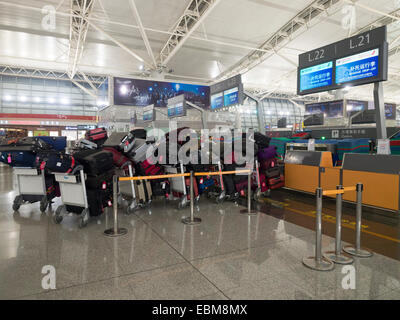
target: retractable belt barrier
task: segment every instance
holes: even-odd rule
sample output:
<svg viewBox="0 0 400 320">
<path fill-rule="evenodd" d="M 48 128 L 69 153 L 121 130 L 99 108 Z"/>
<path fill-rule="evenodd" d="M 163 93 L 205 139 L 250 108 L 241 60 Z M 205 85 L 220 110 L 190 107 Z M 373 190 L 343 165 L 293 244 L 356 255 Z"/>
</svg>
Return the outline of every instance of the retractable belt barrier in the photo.
<svg viewBox="0 0 400 320">
<path fill-rule="evenodd" d="M 316 236 L 315 257 L 303 257 L 303 264 L 312 269 L 320 271 L 329 271 L 334 269 L 334 263 L 341 264 L 349 264 L 353 263 L 354 259 L 342 254 L 341 233 L 342 207 L 343 193 L 357 191 L 356 220 L 356 242 L 355 247 L 347 247 L 342 250 L 349 254 L 358 257 L 368 257 L 373 256 L 371 252 L 365 249 L 361 249 L 361 244 L 360 240 L 361 234 L 362 204 L 362 199 L 363 185 L 360 183 L 355 186 L 347 187 L 337 186 L 336 190 L 329 190 L 323 191 L 322 187 L 316 189 Z M 327 196 L 329 195 L 336 195 L 336 228 L 335 251 L 326 252 L 323 256 L 321 247 L 322 239 L 322 202 L 323 196 Z"/>
<path fill-rule="evenodd" d="M 247 173 L 248 177 L 248 208 L 244 210 L 241 210 L 241 213 L 254 214 L 254 211 L 251 210 L 251 178 L 252 170 L 239 170 L 235 171 L 228 171 L 206 172 L 194 173 L 192 170 L 190 173 L 172 174 L 153 176 L 124 177 L 113 176 L 113 213 L 114 227 L 104 231 L 104 235 L 111 237 L 116 237 L 128 234 L 126 228 L 120 228 L 118 224 L 118 181 L 129 181 L 152 180 L 181 177 L 190 177 L 190 216 L 182 218 L 182 223 L 190 225 L 196 225 L 201 223 L 201 219 L 197 217 L 194 217 L 194 190 L 193 186 L 194 182 L 193 180 L 195 176 L 221 176 L 231 174 L 242 174 Z"/>
</svg>

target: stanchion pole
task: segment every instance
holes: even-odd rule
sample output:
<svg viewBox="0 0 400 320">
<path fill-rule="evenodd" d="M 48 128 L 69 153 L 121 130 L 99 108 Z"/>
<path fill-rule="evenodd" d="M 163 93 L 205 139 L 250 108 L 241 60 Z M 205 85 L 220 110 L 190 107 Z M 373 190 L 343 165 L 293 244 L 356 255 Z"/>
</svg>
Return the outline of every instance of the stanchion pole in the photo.
<svg viewBox="0 0 400 320">
<path fill-rule="evenodd" d="M 329 251 L 324 254 L 324 257 L 338 264 L 351 264 L 355 261 L 353 258 L 346 256 L 342 254 L 341 231 L 342 214 L 342 210 L 343 194 L 336 194 L 336 232 L 335 247 L 335 251 Z M 337 190 L 344 190 L 342 185 L 337 186 Z"/>
<path fill-rule="evenodd" d="M 118 178 L 115 174 L 113 177 L 113 207 L 114 223 L 114 227 L 106 230 L 104 231 L 104 235 L 110 237 L 115 237 L 122 236 L 127 234 L 127 229 L 125 228 L 119 228 L 118 223 L 118 200 L 117 202 L 118 194 Z"/>
<path fill-rule="evenodd" d="M 326 258 L 322 257 L 322 247 L 321 249 L 322 243 L 322 204 L 323 192 L 322 188 L 317 188 L 316 193 L 316 238 L 315 257 L 303 257 L 303 263 L 305 266 L 314 270 L 323 271 L 331 271 L 334 267 L 334 263 Z"/>
<path fill-rule="evenodd" d="M 252 194 L 251 185 L 251 173 L 252 175 L 251 169 L 248 174 L 248 183 L 247 200 L 247 209 L 244 209 L 239 212 L 242 214 L 253 215 L 257 215 L 257 211 L 251 209 L 251 192 Z"/>
<path fill-rule="evenodd" d="M 357 194 L 356 217 L 356 234 L 355 247 L 351 246 L 345 247 L 343 250 L 347 253 L 354 256 L 364 258 L 370 257 L 373 255 L 371 251 L 367 250 L 368 249 L 361 248 L 361 233 L 362 211 L 362 199 L 363 185 L 364 184 L 358 183 L 356 187 Z"/>
<path fill-rule="evenodd" d="M 202 220 L 200 218 L 196 217 L 194 217 L 194 174 L 192 170 L 190 173 L 190 217 L 186 217 L 182 219 L 182 223 L 189 225 L 196 225 L 200 224 Z"/>
</svg>

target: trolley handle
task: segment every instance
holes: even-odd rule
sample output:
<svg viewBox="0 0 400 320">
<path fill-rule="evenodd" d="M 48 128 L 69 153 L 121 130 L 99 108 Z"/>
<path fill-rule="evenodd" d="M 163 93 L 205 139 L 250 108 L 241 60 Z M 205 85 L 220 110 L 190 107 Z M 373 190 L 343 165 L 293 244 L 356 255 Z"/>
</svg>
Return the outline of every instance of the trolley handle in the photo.
<svg viewBox="0 0 400 320">
<path fill-rule="evenodd" d="M 72 170 L 70 174 L 73 175 L 77 174 L 75 173 L 77 172 L 85 169 L 84 168 L 82 165 L 79 165 L 77 166 Z"/>
</svg>

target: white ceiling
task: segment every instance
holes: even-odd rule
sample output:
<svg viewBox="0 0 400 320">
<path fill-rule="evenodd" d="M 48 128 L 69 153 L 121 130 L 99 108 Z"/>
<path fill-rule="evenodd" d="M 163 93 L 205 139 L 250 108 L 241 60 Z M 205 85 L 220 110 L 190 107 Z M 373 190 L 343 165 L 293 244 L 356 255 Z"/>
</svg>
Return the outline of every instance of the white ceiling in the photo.
<svg viewBox="0 0 400 320">
<path fill-rule="evenodd" d="M 173 70 L 166 79 L 178 79 L 182 81 L 201 83 L 208 83 L 221 72 L 228 69 L 267 40 L 299 12 L 314 1 L 308 0 L 221 0 L 168 64 L 168 69 Z M 48 31 L 43 29 L 41 23 L 43 15 L 39 10 L 47 4 L 58 8 L 58 12 L 68 14 L 71 0 L 9 0 L 0 2 L 0 65 L 8 65 L 61 70 L 67 70 L 70 21 L 68 16 L 57 15 L 56 29 Z M 344 0 L 331 9 L 329 16 L 324 15 L 309 29 L 297 35 L 283 49 L 243 75 L 246 89 L 260 88 L 291 93 L 296 93 L 296 65 L 300 53 L 340 40 L 348 36 L 348 31 L 342 28 L 341 23 L 343 16 L 342 8 L 347 4 Z M 86 40 L 84 53 L 80 61 L 78 69 L 86 73 L 107 74 L 118 76 L 139 76 L 141 63 L 102 34 L 90 27 Z M 92 14 L 93 22 L 131 50 L 148 61 L 150 60 L 129 4 L 128 0 L 96 0 Z M 175 24 L 191 0 L 135 0 L 140 15 L 155 56 L 159 54 Z M 400 53 L 390 58 L 389 68 L 390 80 L 385 85 L 385 95 L 388 99 L 400 103 Z M 356 2 L 384 13 L 389 13 L 400 8 L 400 0 L 359 0 Z M 356 25 L 355 32 L 383 16 L 379 13 L 356 6 Z M 400 35 L 400 22 L 389 25 L 389 43 Z M 362 97 L 371 96 L 370 86 L 351 89 L 350 94 Z"/>
</svg>

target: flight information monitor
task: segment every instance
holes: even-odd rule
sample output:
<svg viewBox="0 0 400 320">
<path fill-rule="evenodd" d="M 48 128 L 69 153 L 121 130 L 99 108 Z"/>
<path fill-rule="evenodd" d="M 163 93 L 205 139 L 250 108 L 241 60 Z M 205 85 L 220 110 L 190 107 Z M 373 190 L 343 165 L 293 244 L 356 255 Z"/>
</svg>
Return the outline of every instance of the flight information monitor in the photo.
<svg viewBox="0 0 400 320">
<path fill-rule="evenodd" d="M 182 117 L 187 115 L 187 107 L 186 102 L 185 95 L 181 95 L 168 99 L 168 105 L 167 110 L 168 108 L 167 114 L 168 112 L 168 118 Z"/>
<path fill-rule="evenodd" d="M 222 91 L 221 93 L 216 93 L 218 94 L 211 95 L 211 109 L 214 110 L 221 108 L 224 106 L 224 99 Z"/>
<path fill-rule="evenodd" d="M 300 90 L 301 92 L 317 88 L 327 87 L 332 85 L 333 73 L 333 62 L 329 62 L 310 67 L 300 70 Z"/>
<path fill-rule="evenodd" d="M 336 84 L 341 84 L 350 82 L 356 80 L 375 77 L 379 75 L 379 49 L 372 50 L 347 57 L 336 60 Z"/>
<path fill-rule="evenodd" d="M 146 122 L 150 122 L 155 121 L 155 114 L 154 105 L 150 105 L 150 106 L 143 108 L 143 121 Z"/>
<path fill-rule="evenodd" d="M 387 30 L 387 26 L 383 26 L 357 35 L 299 55 L 299 62 L 297 84 L 297 91 L 298 95 L 304 95 L 327 91 L 340 89 L 349 86 L 355 86 L 385 81 L 388 79 L 388 53 Z"/>
<path fill-rule="evenodd" d="M 236 87 L 226 91 L 224 91 L 224 106 L 226 107 L 232 105 L 238 104 L 239 102 L 239 88 Z"/>
<path fill-rule="evenodd" d="M 210 100 L 211 110 L 215 110 L 234 105 L 243 104 L 244 98 L 244 89 L 240 73 L 239 75 L 233 77 L 213 85 L 210 88 Z"/>
</svg>

